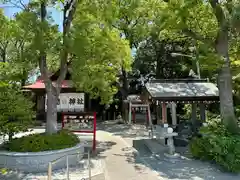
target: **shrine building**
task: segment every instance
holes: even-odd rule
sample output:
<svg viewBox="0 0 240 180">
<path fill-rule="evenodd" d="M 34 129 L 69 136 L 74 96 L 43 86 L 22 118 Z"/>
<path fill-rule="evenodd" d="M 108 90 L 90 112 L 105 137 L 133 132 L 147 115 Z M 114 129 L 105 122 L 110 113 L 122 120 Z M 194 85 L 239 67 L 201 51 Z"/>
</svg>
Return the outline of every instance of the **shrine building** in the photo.
<svg viewBox="0 0 240 180">
<path fill-rule="evenodd" d="M 68 68 L 68 70 L 66 76 L 61 85 L 61 91 L 58 100 L 57 110 L 58 112 L 58 122 L 62 121 L 61 120 L 61 113 L 64 112 L 86 112 L 99 111 L 103 107 L 99 104 L 100 100 L 91 99 L 89 95 L 86 93 L 77 91 L 75 87 L 74 88 L 73 83 L 71 79 L 71 75 Z M 23 89 L 25 91 L 27 90 L 32 92 L 33 97 L 33 101 L 36 102 L 35 105 L 34 110 L 37 112 L 36 119 L 41 121 L 45 121 L 46 119 L 46 107 L 47 109 L 46 102 L 46 96 L 45 85 L 42 76 L 38 77 L 35 83 L 28 85 L 24 86 Z M 55 84 L 58 78 L 60 71 L 59 69 L 58 71 L 50 76 L 51 81 Z"/>
</svg>

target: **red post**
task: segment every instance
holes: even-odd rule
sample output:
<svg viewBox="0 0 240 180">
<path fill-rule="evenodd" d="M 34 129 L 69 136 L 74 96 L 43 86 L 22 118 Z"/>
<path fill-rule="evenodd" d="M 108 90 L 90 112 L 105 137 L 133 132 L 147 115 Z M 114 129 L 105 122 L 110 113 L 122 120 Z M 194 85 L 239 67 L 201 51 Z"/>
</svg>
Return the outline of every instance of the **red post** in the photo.
<svg viewBox="0 0 240 180">
<path fill-rule="evenodd" d="M 96 150 L 96 133 L 97 119 L 96 112 L 94 112 L 93 115 L 94 119 L 93 117 L 93 129 L 89 130 L 81 130 L 81 129 L 73 131 L 71 132 L 80 133 L 89 133 L 93 134 L 93 137 L 92 150 L 94 153 Z M 69 113 L 66 113 L 66 114 L 62 113 L 62 127 L 63 129 L 65 125 L 64 120 L 64 116 Z M 85 112 L 84 114 L 86 114 Z"/>
<path fill-rule="evenodd" d="M 93 147 L 93 152 L 97 151 L 96 150 L 96 120 L 97 122 L 96 118 L 97 120 L 96 116 L 96 112 L 94 112 L 94 116 L 93 129 L 93 145 L 92 149 Z"/>
<path fill-rule="evenodd" d="M 135 112 L 135 108 L 132 108 L 132 119 L 133 123 L 136 123 L 136 117 L 135 114 L 136 116 Z"/>
<path fill-rule="evenodd" d="M 62 130 L 64 127 L 64 113 L 62 113 Z"/>
<path fill-rule="evenodd" d="M 167 118 L 166 109 L 166 104 L 164 101 L 162 104 L 162 122 L 165 123 L 167 122 Z"/>
</svg>

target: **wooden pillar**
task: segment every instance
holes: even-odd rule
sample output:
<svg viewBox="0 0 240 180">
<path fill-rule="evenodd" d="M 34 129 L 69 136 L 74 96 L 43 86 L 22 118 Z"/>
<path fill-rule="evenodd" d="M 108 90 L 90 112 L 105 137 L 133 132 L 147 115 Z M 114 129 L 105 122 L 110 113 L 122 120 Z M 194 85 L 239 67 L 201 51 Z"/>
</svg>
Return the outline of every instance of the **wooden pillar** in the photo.
<svg viewBox="0 0 240 180">
<path fill-rule="evenodd" d="M 200 105 L 200 118 L 201 122 L 205 122 L 206 120 L 206 116 L 205 105 L 206 104 L 202 103 Z"/>
<path fill-rule="evenodd" d="M 193 102 L 192 105 L 192 117 L 191 115 L 192 123 L 195 124 L 196 124 L 197 118 L 197 104 Z"/>
<path fill-rule="evenodd" d="M 122 107 L 122 116 L 123 120 L 127 123 L 128 122 L 129 114 L 129 103 L 125 100 L 123 100 L 122 105 L 121 109 Z"/>
<path fill-rule="evenodd" d="M 156 105 L 155 110 L 155 118 L 156 118 L 154 123 L 157 124 L 158 124 L 159 115 L 158 106 L 159 105 Z"/>
<path fill-rule="evenodd" d="M 44 97 L 42 95 L 38 95 L 37 97 L 36 95 L 37 102 L 36 103 L 36 107 L 37 111 L 41 111 L 44 110 L 45 107 L 43 106 L 45 105 L 44 102 Z"/>
<path fill-rule="evenodd" d="M 132 106 L 130 101 L 129 103 L 129 112 L 128 112 L 129 114 L 128 121 L 130 125 L 132 122 L 132 110 L 131 112 Z"/>
<path fill-rule="evenodd" d="M 159 120 L 158 116 L 159 117 L 158 105 L 158 101 L 156 101 L 155 105 L 153 107 L 154 112 L 153 112 L 155 116 L 154 121 L 152 119 L 152 124 L 154 124 L 154 125 L 158 124 L 158 118 Z"/>
<path fill-rule="evenodd" d="M 165 124 L 167 123 L 167 109 L 166 104 L 164 101 L 162 104 L 162 123 Z"/>
<path fill-rule="evenodd" d="M 150 105 L 148 103 L 147 110 L 148 121 L 150 128 L 152 126 L 152 122 L 151 113 Z"/>
<path fill-rule="evenodd" d="M 161 124 L 162 122 L 162 109 L 161 105 L 158 105 L 157 108 L 157 124 Z"/>
<path fill-rule="evenodd" d="M 135 123 L 136 123 L 136 108 L 134 108 L 136 107 L 132 108 L 132 122 Z"/>
<path fill-rule="evenodd" d="M 146 120 L 147 120 L 146 124 L 149 125 L 149 112 L 147 107 L 146 112 Z"/>
<path fill-rule="evenodd" d="M 175 126 L 177 125 L 177 121 L 176 110 L 176 104 L 177 103 L 173 102 L 171 104 L 171 113 L 172 121 L 172 125 Z"/>
</svg>

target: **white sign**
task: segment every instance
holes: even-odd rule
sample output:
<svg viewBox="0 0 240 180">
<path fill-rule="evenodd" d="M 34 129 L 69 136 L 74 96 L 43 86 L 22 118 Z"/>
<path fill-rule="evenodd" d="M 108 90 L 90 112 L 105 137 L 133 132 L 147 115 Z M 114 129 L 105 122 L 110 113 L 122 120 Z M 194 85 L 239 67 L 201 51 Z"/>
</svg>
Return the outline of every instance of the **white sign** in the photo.
<svg viewBox="0 0 240 180">
<path fill-rule="evenodd" d="M 84 97 L 84 93 L 60 93 L 58 100 L 57 109 L 57 111 L 70 112 L 68 111 L 72 112 L 84 111 L 84 101 L 85 101 Z M 46 94 L 45 105 L 45 111 L 47 108 L 47 96 Z"/>
</svg>

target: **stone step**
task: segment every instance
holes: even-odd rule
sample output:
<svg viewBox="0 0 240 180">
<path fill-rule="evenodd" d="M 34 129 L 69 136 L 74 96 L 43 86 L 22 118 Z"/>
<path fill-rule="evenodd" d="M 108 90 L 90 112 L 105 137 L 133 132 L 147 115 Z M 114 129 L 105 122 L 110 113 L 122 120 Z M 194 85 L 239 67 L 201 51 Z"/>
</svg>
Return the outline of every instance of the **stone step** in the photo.
<svg viewBox="0 0 240 180">
<path fill-rule="evenodd" d="M 155 154 L 164 153 L 168 151 L 168 147 L 163 145 L 162 144 L 157 141 L 159 140 L 153 139 L 144 139 L 144 143 L 147 148 L 149 149 L 152 154 Z"/>
</svg>

